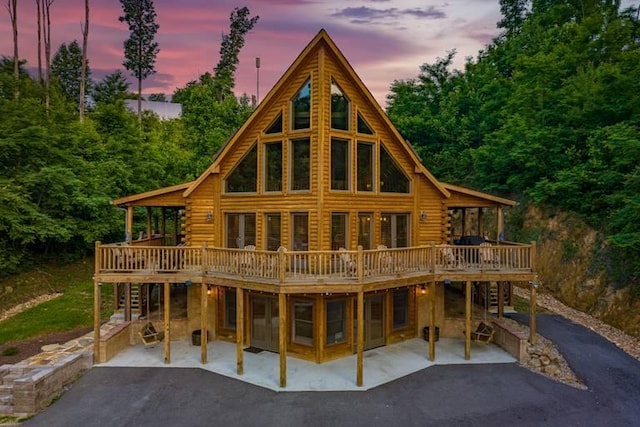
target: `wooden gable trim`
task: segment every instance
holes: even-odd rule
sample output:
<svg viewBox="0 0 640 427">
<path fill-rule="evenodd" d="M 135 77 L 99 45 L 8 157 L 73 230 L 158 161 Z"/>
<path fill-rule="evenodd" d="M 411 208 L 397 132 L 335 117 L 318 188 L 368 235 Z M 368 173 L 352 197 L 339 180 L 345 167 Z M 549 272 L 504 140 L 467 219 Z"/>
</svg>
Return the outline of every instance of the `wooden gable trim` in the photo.
<svg viewBox="0 0 640 427">
<path fill-rule="evenodd" d="M 324 38 L 328 37 L 327 33 L 322 29 L 310 42 L 265 97 L 251 115 L 223 146 L 215 156 L 213 162 L 210 167 L 201 174 L 184 193 L 184 197 L 188 197 L 195 189 L 199 185 L 204 181 L 207 176 L 213 173 L 219 173 L 220 168 L 219 163 L 231 149 L 231 148 L 246 130 L 263 111 L 271 108 L 271 102 L 275 96 L 290 78 L 306 58 L 315 48 L 318 43 Z"/>
<path fill-rule="evenodd" d="M 400 143 L 406 151 L 416 166 L 416 171 L 422 173 L 444 197 L 448 198 L 450 194 L 442 185 L 428 170 L 423 164 L 413 148 L 402 136 L 382 108 L 375 99 L 369 90 L 364 84 L 338 47 L 328 35 L 324 29 L 319 33 L 325 41 L 343 69 L 353 81 L 358 89 L 363 93 L 369 104 L 391 131 L 393 135 Z"/>
<path fill-rule="evenodd" d="M 478 191 L 455 185 L 446 183 L 442 183 L 443 187 L 452 192 L 456 192 L 476 198 L 491 202 L 492 205 L 498 204 L 512 207 L 517 205 L 516 201 L 511 200 L 492 195 Z"/>
<path fill-rule="evenodd" d="M 193 181 L 188 182 L 177 185 L 154 190 L 120 198 L 110 201 L 114 205 L 134 205 L 138 202 L 140 202 L 160 196 L 167 195 L 176 192 L 176 199 L 180 199 L 181 202 L 176 204 L 175 206 L 180 206 L 184 204 L 183 198 L 181 193 L 192 185 Z"/>
</svg>

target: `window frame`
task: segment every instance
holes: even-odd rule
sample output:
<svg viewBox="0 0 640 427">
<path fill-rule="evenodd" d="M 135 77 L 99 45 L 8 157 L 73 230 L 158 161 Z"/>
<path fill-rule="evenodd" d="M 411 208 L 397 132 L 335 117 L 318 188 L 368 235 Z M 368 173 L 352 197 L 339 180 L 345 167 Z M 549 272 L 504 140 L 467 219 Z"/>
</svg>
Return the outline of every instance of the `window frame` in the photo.
<svg viewBox="0 0 640 427">
<path fill-rule="evenodd" d="M 351 192 L 351 155 L 351 141 L 350 139 L 335 137 L 331 137 L 330 142 L 330 165 L 329 169 L 330 181 L 329 183 L 330 187 L 330 191 L 341 192 Z M 345 176 L 345 180 L 344 180 L 346 188 L 342 189 L 338 188 L 334 188 L 334 169 L 333 150 L 333 146 L 334 142 L 339 143 L 345 143 L 346 147 L 344 151 L 347 154 L 344 156 Z"/>
<path fill-rule="evenodd" d="M 312 155 L 311 137 L 301 137 L 297 138 L 293 138 L 289 140 L 289 192 L 302 193 L 311 191 L 312 165 L 311 157 Z M 297 152 L 294 148 L 295 144 L 303 141 L 308 143 L 308 166 L 307 189 L 293 189 L 296 180 L 295 171 L 295 166 L 299 163 L 299 159 L 296 159 Z"/>
<path fill-rule="evenodd" d="M 242 157 L 233 167 L 225 177 L 224 182 L 224 194 L 230 194 L 228 195 L 239 194 L 257 194 L 258 190 L 258 177 L 259 172 L 258 168 L 259 158 L 257 143 L 253 143 L 252 145 Z M 255 150 L 256 163 L 255 161 L 255 174 L 254 191 L 229 191 L 229 181 L 232 175 L 237 171 L 240 166 L 247 158 Z"/>
<path fill-rule="evenodd" d="M 257 219 L 255 213 L 243 212 L 227 212 L 224 214 L 224 218 L 225 243 L 227 248 L 238 249 L 242 249 L 248 245 L 255 245 L 257 237 Z M 236 238 L 236 247 L 234 248 L 229 246 L 230 237 L 229 232 L 229 222 L 231 218 L 238 216 L 238 235 Z M 247 227 L 247 218 L 250 218 L 253 217 L 253 225 L 254 231 L 253 236 L 253 244 L 251 241 L 247 242 L 247 236 L 245 231 Z M 242 245 L 238 244 L 242 241 Z"/>
<path fill-rule="evenodd" d="M 291 301 L 291 338 L 292 342 L 301 345 L 313 347 L 315 342 L 314 323 L 316 313 L 314 301 L 309 299 L 296 298 Z M 310 320 L 297 317 L 296 306 L 302 306 L 310 308 L 311 313 Z M 310 337 L 297 334 L 299 323 L 303 324 L 309 328 L 311 333 Z"/>
<path fill-rule="evenodd" d="M 374 216 L 372 212 L 358 212 L 358 223 L 357 227 L 358 235 L 357 237 L 358 241 L 358 245 L 363 247 L 364 250 L 368 250 L 373 248 L 373 241 L 374 235 L 373 220 Z M 362 218 L 366 218 L 364 217 L 369 217 L 369 236 L 368 240 L 369 240 L 367 245 L 363 245 L 361 237 L 362 233 L 361 234 L 362 229 L 361 224 L 362 226 Z"/>
<path fill-rule="evenodd" d="M 282 141 L 271 141 L 267 142 L 262 142 L 263 149 L 262 170 L 263 168 L 262 179 L 263 192 L 270 194 L 277 193 L 282 193 L 284 189 L 284 182 L 283 178 L 284 174 L 284 145 Z M 268 189 L 269 183 L 269 157 L 268 152 L 269 148 L 274 146 L 279 144 L 280 148 L 280 175 L 279 180 L 280 188 L 277 190 L 272 190 Z"/>
<path fill-rule="evenodd" d="M 410 178 L 400 166 L 394 157 L 391 153 L 382 142 L 379 144 L 378 165 L 378 180 L 379 192 L 386 194 L 408 195 L 412 194 L 412 182 Z M 383 171 L 383 165 L 385 164 L 382 159 L 383 153 L 387 153 L 386 154 L 391 162 L 391 165 L 403 176 L 407 183 L 407 192 L 389 191 L 385 191 L 383 188 L 383 183 L 384 183 L 382 175 Z"/>
<path fill-rule="evenodd" d="M 300 85 L 294 96 L 289 103 L 290 110 L 289 121 L 289 128 L 291 132 L 303 132 L 311 130 L 313 128 L 312 117 L 312 109 L 313 105 L 312 101 L 313 89 L 312 79 L 310 75 L 301 86 Z M 298 95 L 308 83 L 309 89 L 309 126 L 299 128 L 295 127 L 296 119 L 296 115 L 295 102 L 298 96 Z"/>
<path fill-rule="evenodd" d="M 335 251 L 341 248 L 349 249 L 349 229 L 350 231 L 349 222 L 349 212 L 331 212 L 331 221 L 330 225 L 331 241 L 332 250 Z M 336 242 L 336 236 L 334 226 L 334 220 L 341 219 L 343 223 L 342 226 L 343 228 L 341 232 L 343 238 L 341 242 Z"/>
<path fill-rule="evenodd" d="M 347 322 L 348 316 L 347 309 L 348 311 L 348 303 L 346 298 L 334 298 L 325 300 L 325 345 L 328 346 L 342 344 L 347 342 L 348 326 Z M 340 317 L 339 319 L 329 319 L 330 311 L 329 304 L 341 304 Z M 341 330 L 333 332 L 333 339 L 330 339 L 330 329 L 329 325 L 335 323 L 341 324 Z M 336 336 L 341 333 L 341 338 L 337 339 Z"/>
<path fill-rule="evenodd" d="M 376 145 L 374 142 L 358 140 L 356 142 L 356 191 L 364 193 L 374 193 L 376 190 L 375 186 L 376 166 L 375 157 L 376 159 Z M 361 168 L 359 163 L 360 159 L 360 152 L 359 150 L 360 146 L 369 146 L 371 150 L 370 157 L 370 171 L 368 175 L 370 180 L 370 190 L 360 189 L 360 175 Z"/>
<path fill-rule="evenodd" d="M 380 235 L 381 243 L 385 245 L 389 248 L 408 247 L 411 245 L 411 213 L 405 212 L 382 212 L 380 218 Z M 398 217 L 406 217 L 406 246 L 398 246 L 397 242 L 398 240 Z M 383 227 L 385 222 L 389 223 L 390 231 L 389 242 L 384 242 L 384 231 Z"/>
<path fill-rule="evenodd" d="M 329 96 L 330 100 L 329 101 L 330 113 L 329 118 L 330 128 L 332 131 L 347 132 L 351 131 L 351 119 L 352 103 L 351 101 L 342 88 L 340 84 L 337 83 L 336 79 L 332 77 L 331 79 Z M 346 127 L 344 128 L 338 127 L 334 127 L 334 108 L 333 102 L 334 86 L 340 94 L 346 103 L 346 109 L 345 113 Z"/>
<path fill-rule="evenodd" d="M 237 329 L 237 297 L 236 290 L 232 288 L 224 288 L 223 298 L 224 300 L 224 329 L 235 330 Z"/>
<path fill-rule="evenodd" d="M 397 289 L 392 292 L 392 318 L 391 323 L 393 331 L 396 331 L 408 328 L 411 324 L 410 316 L 411 296 L 409 288 L 405 288 L 401 289 Z M 406 302 L 403 306 L 399 307 L 396 300 L 396 297 L 402 295 L 404 300 L 398 302 Z M 397 320 L 398 315 L 404 316 L 404 322 L 398 322 Z"/>
<path fill-rule="evenodd" d="M 309 251 L 309 212 L 292 212 L 290 216 L 291 224 L 290 231 L 291 229 L 291 242 L 290 240 L 292 251 Z M 295 218 L 304 216 L 306 219 L 306 241 L 300 241 L 300 245 L 303 245 L 302 248 L 297 248 L 300 246 L 295 243 L 297 235 L 296 225 L 297 225 Z M 306 245 L 306 247 L 303 246 Z"/>
<path fill-rule="evenodd" d="M 280 212 L 268 212 L 270 213 L 265 213 L 264 218 L 265 223 L 264 228 L 265 238 L 264 236 L 265 242 L 265 249 L 269 251 L 270 250 L 278 250 L 282 245 L 282 216 Z M 270 234 L 269 221 L 271 217 L 278 218 L 278 235 L 277 239 L 278 243 L 277 247 L 274 249 L 269 249 L 272 247 L 269 243 L 269 239 L 273 238 Z"/>
</svg>

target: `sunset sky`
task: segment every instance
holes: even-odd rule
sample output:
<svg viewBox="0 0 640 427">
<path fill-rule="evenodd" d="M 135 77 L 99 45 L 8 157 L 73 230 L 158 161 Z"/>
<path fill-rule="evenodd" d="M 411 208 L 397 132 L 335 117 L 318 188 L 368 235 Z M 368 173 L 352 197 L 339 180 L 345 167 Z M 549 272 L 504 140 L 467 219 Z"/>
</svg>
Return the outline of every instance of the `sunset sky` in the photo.
<svg viewBox="0 0 640 427">
<path fill-rule="evenodd" d="M 304 47 L 321 28 L 325 28 L 381 105 L 385 107 L 385 97 L 393 80 L 417 77 L 421 63 L 431 62 L 451 49 L 457 49 L 457 65 L 461 66 L 466 56 L 476 56 L 479 50 L 497 34 L 496 23 L 500 18 L 499 0 L 245 0 L 241 2 L 229 0 L 154 0 L 159 29 L 156 39 L 161 50 L 157 58 L 156 73 L 143 83 L 143 93 L 162 92 L 168 94 L 207 71 L 211 71 L 217 62 L 221 35 L 228 32 L 230 12 L 236 7 L 249 6 L 252 16 L 260 15 L 258 23 L 247 37 L 236 76 L 236 93 L 256 94 L 255 57 L 261 57 L 260 80 L 260 97 L 264 96 Z M 122 12 L 120 2 L 116 0 L 90 0 L 89 62 L 94 80 L 123 67 L 123 42 L 128 36 L 127 24 L 117 21 Z M 52 6 L 52 51 L 64 42 L 81 41 L 81 24 L 84 12 L 84 0 L 56 0 Z M 20 0 L 18 6 L 20 58 L 27 59 L 29 67 L 37 66 L 36 49 L 37 45 L 35 1 Z M 0 15 L 0 55 L 12 56 L 11 26 L 7 10 L 3 5 Z"/>
</svg>

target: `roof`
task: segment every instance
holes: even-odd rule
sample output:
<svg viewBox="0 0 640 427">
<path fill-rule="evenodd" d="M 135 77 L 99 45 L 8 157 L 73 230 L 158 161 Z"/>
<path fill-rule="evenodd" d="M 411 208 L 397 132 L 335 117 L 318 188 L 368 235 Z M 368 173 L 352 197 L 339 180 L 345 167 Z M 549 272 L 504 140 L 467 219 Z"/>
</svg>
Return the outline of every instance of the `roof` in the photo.
<svg viewBox="0 0 640 427">
<path fill-rule="evenodd" d="M 445 183 L 441 183 L 446 189 L 452 193 L 459 193 L 463 195 L 470 196 L 473 198 L 483 200 L 488 202 L 492 205 L 498 204 L 508 206 L 516 206 L 517 202 L 509 199 L 503 198 L 467 188 L 451 184 Z"/>
<path fill-rule="evenodd" d="M 184 197 L 188 197 L 210 174 L 218 172 L 220 167 L 219 165 L 225 154 L 231 150 L 237 140 L 241 138 L 244 132 L 260 114 L 271 106 L 271 101 L 279 91 L 295 74 L 298 68 L 319 44 L 324 43 L 335 56 L 345 72 L 352 78 L 358 88 L 396 138 L 404 147 L 416 166 L 415 171 L 424 175 L 444 197 L 448 198 L 450 194 L 446 188 L 431 174 L 423 164 L 413 148 L 401 135 L 389 118 L 359 77 L 325 30 L 323 28 L 310 42 L 274 86 L 252 114 L 238 130 L 221 148 L 216 154 L 212 163 L 192 184 L 184 193 Z"/>
<path fill-rule="evenodd" d="M 154 206 L 154 199 L 162 199 L 162 203 L 158 200 L 158 206 L 183 206 L 185 202 L 182 194 L 186 189 L 190 187 L 193 181 L 180 184 L 133 195 L 112 200 L 111 203 L 114 205 L 128 205 L 133 204 L 135 205 Z M 134 203 L 136 202 L 140 202 L 145 199 L 145 203 Z M 170 196 L 168 197 L 161 197 L 163 196 Z"/>
</svg>

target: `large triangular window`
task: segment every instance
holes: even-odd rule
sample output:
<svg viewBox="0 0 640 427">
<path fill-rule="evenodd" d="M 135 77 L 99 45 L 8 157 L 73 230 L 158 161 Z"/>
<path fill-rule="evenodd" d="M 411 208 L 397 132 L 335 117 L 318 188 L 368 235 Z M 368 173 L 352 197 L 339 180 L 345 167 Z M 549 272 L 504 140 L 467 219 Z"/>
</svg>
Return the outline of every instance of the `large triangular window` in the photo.
<svg viewBox="0 0 640 427">
<path fill-rule="evenodd" d="M 350 102 L 338 85 L 332 79 L 331 88 L 331 128 L 339 130 L 349 130 Z"/>
<path fill-rule="evenodd" d="M 409 193 L 410 189 L 409 180 L 400 167 L 398 166 L 393 158 L 384 146 L 385 145 L 380 144 L 380 159 L 379 163 L 380 171 L 380 191 L 390 193 Z"/>
<path fill-rule="evenodd" d="M 311 126 L 310 120 L 311 116 L 311 84 L 310 80 L 307 80 L 293 98 L 291 103 L 292 113 L 292 120 L 291 125 L 293 130 L 309 129 Z"/>
<path fill-rule="evenodd" d="M 257 147 L 254 145 L 240 161 L 228 176 L 225 182 L 225 190 L 229 193 L 255 193 L 257 188 Z"/>
<path fill-rule="evenodd" d="M 278 115 L 269 126 L 265 131 L 265 134 L 278 134 L 283 132 L 283 124 L 282 113 L 281 111 Z"/>
<path fill-rule="evenodd" d="M 357 117 L 357 132 L 361 134 L 373 135 L 374 133 L 371 128 L 361 115 L 358 112 Z"/>
</svg>

